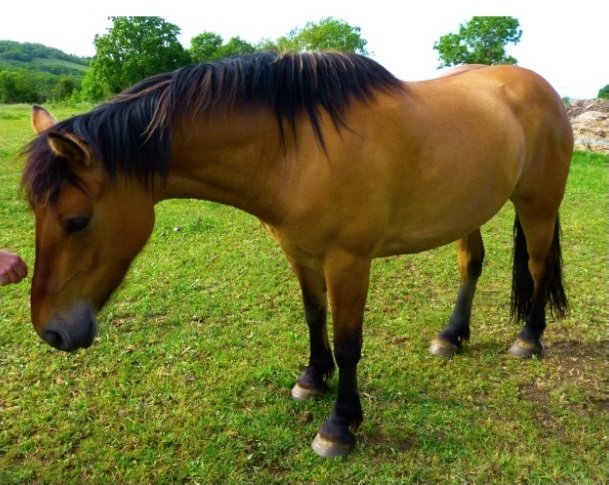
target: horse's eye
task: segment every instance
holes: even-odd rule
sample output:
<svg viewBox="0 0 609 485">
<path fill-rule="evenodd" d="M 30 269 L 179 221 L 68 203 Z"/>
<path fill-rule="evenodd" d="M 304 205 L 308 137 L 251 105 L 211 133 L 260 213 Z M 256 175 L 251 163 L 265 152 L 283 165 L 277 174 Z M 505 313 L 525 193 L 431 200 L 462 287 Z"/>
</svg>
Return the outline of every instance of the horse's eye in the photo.
<svg viewBox="0 0 609 485">
<path fill-rule="evenodd" d="M 77 217 L 66 220 L 65 227 L 66 232 L 70 233 L 75 233 L 83 230 L 89 225 L 90 219 L 89 217 Z"/>
</svg>

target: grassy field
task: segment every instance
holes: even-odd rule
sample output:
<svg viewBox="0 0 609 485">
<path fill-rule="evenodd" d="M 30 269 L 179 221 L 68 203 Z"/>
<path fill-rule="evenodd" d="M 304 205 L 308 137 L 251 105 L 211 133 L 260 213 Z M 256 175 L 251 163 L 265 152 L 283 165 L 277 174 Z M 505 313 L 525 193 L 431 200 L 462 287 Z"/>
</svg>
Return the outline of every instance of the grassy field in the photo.
<svg viewBox="0 0 609 485">
<path fill-rule="evenodd" d="M 88 66 L 60 59 L 46 58 L 37 58 L 33 61 L 44 65 L 55 66 L 60 66 L 79 71 L 85 72 L 88 70 Z"/>
<path fill-rule="evenodd" d="M 358 433 L 358 447 L 344 460 L 321 459 L 309 448 L 312 438 L 331 410 L 335 394 L 301 404 L 291 401 L 289 390 L 306 361 L 308 344 L 298 288 L 279 249 L 251 216 L 220 205 L 198 201 L 168 201 L 157 206 L 157 226 L 148 246 L 135 262 L 127 278 L 99 316 L 100 328 L 94 347 L 66 355 L 52 349 L 37 337 L 29 321 L 28 294 L 31 275 L 23 284 L 0 288 L 0 484 L 13 483 L 466 483 L 470 484 L 515 483 L 606 484 L 609 423 L 608 378 L 608 157 L 579 152 L 575 155 L 562 213 L 566 287 L 572 307 L 568 319 L 548 322 L 545 358 L 521 362 L 505 353 L 521 327 L 509 321 L 512 209 L 509 205 L 483 229 L 488 254 L 474 309 L 471 340 L 464 352 L 448 362 L 428 355 L 428 343 L 447 321 L 457 288 L 456 252 L 452 246 L 417 255 L 375 261 L 366 316 L 364 354 L 358 370 L 365 420 Z M 0 106 L 0 247 L 18 252 L 34 266 L 34 218 L 17 194 L 21 164 L 13 155 L 31 136 L 28 106 Z M 62 119 L 84 108 L 49 107 Z"/>
</svg>

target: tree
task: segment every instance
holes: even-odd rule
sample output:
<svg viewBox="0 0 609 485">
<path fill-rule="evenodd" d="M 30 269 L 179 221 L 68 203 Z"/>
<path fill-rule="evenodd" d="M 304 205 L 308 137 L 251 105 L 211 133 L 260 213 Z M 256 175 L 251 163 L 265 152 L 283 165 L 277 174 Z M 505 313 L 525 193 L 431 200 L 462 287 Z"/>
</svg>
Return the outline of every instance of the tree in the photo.
<svg viewBox="0 0 609 485">
<path fill-rule="evenodd" d="M 25 69 L 19 69 L 13 72 L 0 71 L 0 103 L 39 103 L 43 101 L 45 97 L 37 92 L 37 87 L 35 78 L 35 74 Z"/>
<path fill-rule="evenodd" d="M 71 77 L 67 76 L 63 76 L 58 79 L 56 89 L 56 95 L 57 99 L 62 100 L 71 97 L 75 89 L 75 85 L 74 81 Z"/>
<path fill-rule="evenodd" d="M 217 58 L 216 54 L 222 45 L 223 41 L 220 35 L 210 32 L 204 32 L 191 39 L 191 47 L 189 51 L 191 56 L 192 62 L 198 63 L 201 62 L 209 62 L 209 61 Z"/>
<path fill-rule="evenodd" d="M 102 80 L 97 77 L 95 70 L 90 68 L 86 73 L 82 81 L 81 96 L 84 101 L 97 102 L 101 100 L 108 99 L 113 94 Z"/>
<path fill-rule="evenodd" d="M 230 38 L 227 43 L 222 45 L 218 51 L 219 58 L 256 52 L 256 48 L 247 42 L 243 40 L 238 36 Z"/>
<path fill-rule="evenodd" d="M 353 52 L 365 55 L 369 54 L 366 48 L 367 41 L 360 36 L 361 28 L 353 27 L 344 21 L 327 17 L 322 19 L 318 23 L 308 22 L 302 29 L 294 28 L 285 36 L 279 38 L 276 42 L 264 41 L 260 44 L 260 48 L 273 48 L 282 52 L 303 52 L 333 50 L 344 52 Z"/>
<path fill-rule="evenodd" d="M 519 29 L 519 21 L 512 17 L 473 17 L 469 22 L 460 25 L 458 34 L 450 33 L 442 37 L 434 44 L 433 48 L 438 51 L 441 62 L 439 68 L 463 64 L 486 64 L 490 65 L 503 64 L 516 64 L 517 60 L 513 57 L 506 54 L 505 45 L 509 43 L 517 44 L 520 40 L 523 31 Z"/>
<path fill-rule="evenodd" d="M 360 36 L 360 27 L 353 27 L 343 21 L 328 17 L 323 19 L 318 23 L 309 22 L 302 28 L 294 28 L 286 35 L 281 37 L 275 41 L 268 39 L 263 40 L 254 46 L 238 37 L 232 37 L 228 42 L 224 43 L 222 37 L 212 32 L 203 32 L 192 39 L 189 51 L 193 62 L 209 62 L 230 56 L 266 50 L 275 50 L 281 52 L 303 52 L 333 50 L 344 52 L 354 52 L 368 56 L 366 48 L 367 41 Z"/>
<path fill-rule="evenodd" d="M 101 84 L 101 91 L 114 94 L 147 77 L 159 73 L 172 71 L 191 62 L 190 54 L 185 51 L 177 39 L 180 29 L 176 26 L 165 21 L 160 17 L 108 17 L 114 23 L 105 35 L 96 35 L 94 41 L 96 49 L 96 56 L 91 62 L 92 79 Z"/>
<path fill-rule="evenodd" d="M 609 84 L 599 90 L 597 97 L 597 98 L 608 99 L 609 99 Z"/>
<path fill-rule="evenodd" d="M 189 51 L 193 62 L 209 62 L 230 56 L 255 52 L 256 48 L 239 37 L 233 37 L 224 45 L 222 37 L 217 34 L 210 32 L 204 32 L 191 39 L 191 47 Z"/>
</svg>

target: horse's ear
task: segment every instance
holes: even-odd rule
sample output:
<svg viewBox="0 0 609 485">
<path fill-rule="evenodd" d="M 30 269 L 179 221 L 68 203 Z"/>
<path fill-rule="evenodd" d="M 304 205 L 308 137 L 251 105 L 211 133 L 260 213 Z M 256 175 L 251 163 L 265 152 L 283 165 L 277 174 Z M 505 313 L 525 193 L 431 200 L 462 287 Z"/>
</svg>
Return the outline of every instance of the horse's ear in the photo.
<svg viewBox="0 0 609 485">
<path fill-rule="evenodd" d="M 92 159 L 90 149 L 86 143 L 76 136 L 68 133 L 60 133 L 52 131 L 47 132 L 49 143 L 51 149 L 55 154 L 64 158 L 71 164 L 77 164 L 83 167 L 90 167 Z"/>
<path fill-rule="evenodd" d="M 38 105 L 32 105 L 32 125 L 36 133 L 40 134 L 41 132 L 45 131 L 55 125 L 57 121 L 47 110 L 42 107 Z"/>
</svg>

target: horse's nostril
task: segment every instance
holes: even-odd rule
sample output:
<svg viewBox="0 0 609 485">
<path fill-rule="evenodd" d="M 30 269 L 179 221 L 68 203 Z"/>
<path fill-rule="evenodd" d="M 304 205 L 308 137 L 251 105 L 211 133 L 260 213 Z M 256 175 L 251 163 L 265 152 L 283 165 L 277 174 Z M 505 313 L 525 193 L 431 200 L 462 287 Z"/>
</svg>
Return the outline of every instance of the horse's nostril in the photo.
<svg viewBox="0 0 609 485">
<path fill-rule="evenodd" d="M 44 340 L 51 346 L 61 350 L 66 350 L 66 342 L 64 336 L 60 333 L 56 331 L 50 330 L 44 330 L 41 335 Z"/>
<path fill-rule="evenodd" d="M 80 346 L 70 333 L 69 328 L 63 328 L 59 325 L 53 323 L 49 325 L 42 331 L 41 336 L 49 345 L 60 350 L 69 352 L 74 350 Z"/>
</svg>

